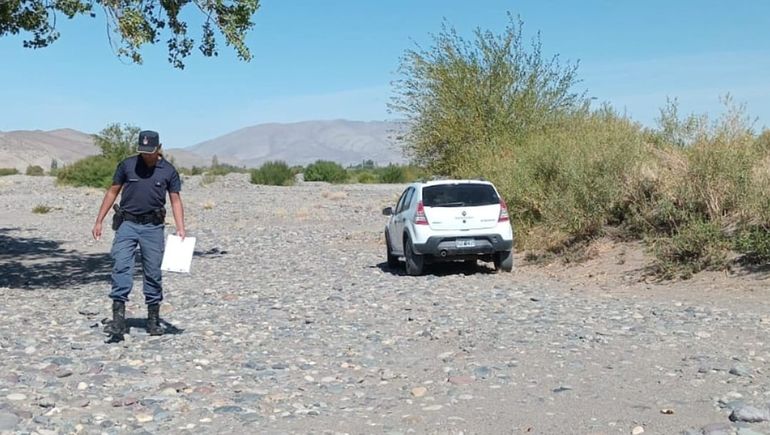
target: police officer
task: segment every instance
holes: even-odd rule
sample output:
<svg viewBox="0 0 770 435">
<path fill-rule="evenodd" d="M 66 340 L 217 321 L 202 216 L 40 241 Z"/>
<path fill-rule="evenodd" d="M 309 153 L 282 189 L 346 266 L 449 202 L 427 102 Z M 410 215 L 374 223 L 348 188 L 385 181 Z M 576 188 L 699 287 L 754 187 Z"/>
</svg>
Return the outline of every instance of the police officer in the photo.
<svg viewBox="0 0 770 435">
<path fill-rule="evenodd" d="M 115 210 L 119 220 L 111 251 L 114 263 L 111 276 L 112 286 L 111 292 L 113 320 L 104 330 L 110 335 L 110 341 L 121 341 L 126 331 L 125 306 L 133 285 L 133 270 L 136 245 L 140 246 L 144 278 L 143 291 L 148 310 L 147 331 L 152 336 L 162 335 L 164 331 L 160 324 L 159 309 L 163 297 L 162 288 L 161 264 L 164 248 L 164 229 L 166 194 L 168 192 L 175 223 L 177 235 L 183 239 L 185 234 L 183 205 L 180 196 L 181 183 L 178 173 L 172 164 L 163 158 L 160 152 L 161 145 L 158 132 L 142 130 L 139 134 L 138 154 L 122 161 L 117 167 L 113 177 L 112 186 L 107 190 L 98 213 L 92 232 L 94 239 L 99 240 L 102 234 L 102 222 L 121 191 L 120 208 Z"/>
</svg>

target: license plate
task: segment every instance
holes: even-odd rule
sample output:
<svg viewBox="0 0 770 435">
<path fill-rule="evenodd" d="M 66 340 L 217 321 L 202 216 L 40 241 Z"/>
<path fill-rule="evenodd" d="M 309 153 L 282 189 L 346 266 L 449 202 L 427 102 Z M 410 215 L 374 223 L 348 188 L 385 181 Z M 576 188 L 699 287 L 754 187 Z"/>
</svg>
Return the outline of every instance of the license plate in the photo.
<svg viewBox="0 0 770 435">
<path fill-rule="evenodd" d="M 475 240 L 473 239 L 457 239 L 456 242 L 456 247 L 459 248 L 464 248 L 475 247 Z"/>
</svg>

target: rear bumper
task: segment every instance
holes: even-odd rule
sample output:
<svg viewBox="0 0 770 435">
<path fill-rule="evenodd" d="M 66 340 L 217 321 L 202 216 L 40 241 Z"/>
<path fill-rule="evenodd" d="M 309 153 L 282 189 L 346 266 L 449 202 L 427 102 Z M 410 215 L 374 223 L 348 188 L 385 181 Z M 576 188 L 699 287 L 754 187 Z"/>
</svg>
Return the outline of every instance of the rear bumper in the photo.
<svg viewBox="0 0 770 435">
<path fill-rule="evenodd" d="M 432 236 L 427 239 L 425 243 L 413 244 L 413 249 L 416 254 L 423 255 L 430 255 L 438 257 L 448 257 L 491 254 L 501 251 L 508 251 L 512 250 L 513 241 L 504 239 L 498 234 L 487 234 L 485 235 L 476 235 L 464 237 L 451 236 L 453 237 Z M 465 246 L 461 247 L 457 246 L 457 239 L 468 240 L 473 240 L 475 246 L 469 247 Z"/>
</svg>

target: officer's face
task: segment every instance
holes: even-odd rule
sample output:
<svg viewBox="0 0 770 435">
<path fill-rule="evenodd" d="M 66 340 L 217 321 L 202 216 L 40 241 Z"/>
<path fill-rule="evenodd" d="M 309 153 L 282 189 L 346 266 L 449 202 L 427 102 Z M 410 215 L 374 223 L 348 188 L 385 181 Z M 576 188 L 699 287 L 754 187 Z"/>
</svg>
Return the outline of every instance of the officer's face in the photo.
<svg viewBox="0 0 770 435">
<path fill-rule="evenodd" d="M 140 153 L 145 163 L 149 166 L 153 166 L 158 160 L 160 153 L 160 146 L 158 146 L 153 153 Z"/>
</svg>

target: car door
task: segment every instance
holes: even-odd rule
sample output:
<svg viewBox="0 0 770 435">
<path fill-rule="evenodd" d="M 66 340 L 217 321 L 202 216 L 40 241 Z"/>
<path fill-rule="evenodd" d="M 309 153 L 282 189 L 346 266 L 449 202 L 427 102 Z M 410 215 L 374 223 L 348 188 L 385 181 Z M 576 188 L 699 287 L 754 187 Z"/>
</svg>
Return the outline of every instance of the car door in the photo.
<svg viewBox="0 0 770 435">
<path fill-rule="evenodd" d="M 402 256 L 404 251 L 403 240 L 403 236 L 409 217 L 410 203 L 415 190 L 414 187 L 409 187 L 403 194 L 395 212 L 394 221 L 394 231 L 391 235 L 391 239 L 392 245 Z"/>
<path fill-rule="evenodd" d="M 403 230 L 403 226 L 399 221 L 402 217 L 398 215 L 400 210 L 410 188 L 407 188 L 401 195 L 393 212 L 388 222 L 388 232 L 389 242 L 393 253 L 403 255 L 402 239 L 401 235 Z"/>
</svg>

